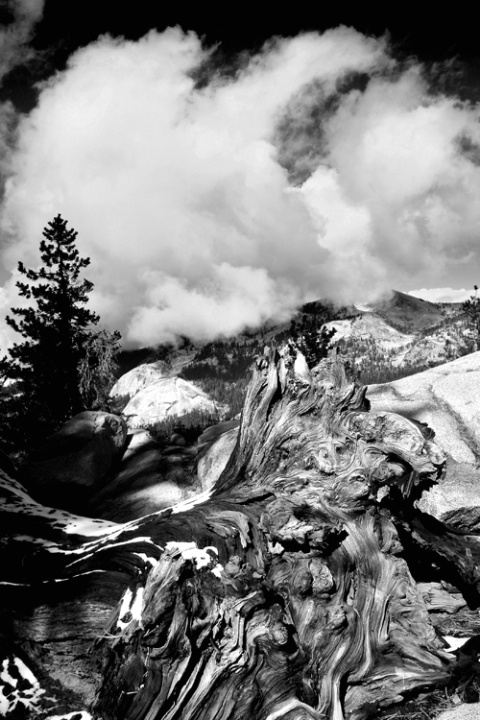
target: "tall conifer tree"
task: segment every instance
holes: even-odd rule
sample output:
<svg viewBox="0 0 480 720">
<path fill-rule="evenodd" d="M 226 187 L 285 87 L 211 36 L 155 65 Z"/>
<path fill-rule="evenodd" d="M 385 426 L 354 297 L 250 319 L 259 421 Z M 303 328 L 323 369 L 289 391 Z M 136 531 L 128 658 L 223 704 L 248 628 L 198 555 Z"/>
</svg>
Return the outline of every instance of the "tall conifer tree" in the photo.
<svg viewBox="0 0 480 720">
<path fill-rule="evenodd" d="M 81 271 L 90 264 L 90 258 L 81 258 L 75 243 L 78 232 L 67 228 L 67 222 L 58 214 L 44 229 L 40 247 L 42 265 L 39 270 L 27 269 L 22 262 L 17 263 L 19 271 L 29 282 L 16 282 L 20 295 L 33 302 L 29 307 L 11 308 L 12 315 L 5 318 L 8 324 L 25 338 L 23 342 L 15 344 L 9 351 L 10 358 L 3 358 L 2 365 L 3 373 L 16 382 L 16 400 L 18 421 L 24 424 L 23 441 L 28 442 L 33 437 L 40 437 L 55 429 L 69 417 L 85 408 L 81 373 L 87 349 L 91 352 L 92 339 L 100 334 L 93 328 L 99 321 L 99 316 L 86 307 L 93 283 L 80 277 Z M 120 334 L 101 331 L 104 342 L 99 344 L 100 352 L 108 347 L 110 362 L 118 348 Z M 88 381 L 95 382 L 95 376 Z"/>
</svg>

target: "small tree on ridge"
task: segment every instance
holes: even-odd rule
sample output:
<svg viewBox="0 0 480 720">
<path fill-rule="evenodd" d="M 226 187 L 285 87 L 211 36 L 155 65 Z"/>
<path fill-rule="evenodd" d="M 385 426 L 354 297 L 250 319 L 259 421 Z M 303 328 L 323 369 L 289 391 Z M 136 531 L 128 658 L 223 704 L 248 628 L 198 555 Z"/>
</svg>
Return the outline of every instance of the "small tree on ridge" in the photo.
<svg viewBox="0 0 480 720">
<path fill-rule="evenodd" d="M 480 346 L 480 298 L 478 295 L 478 286 L 474 284 L 474 294 L 462 304 L 462 310 L 467 314 L 471 328 L 474 334 L 474 350 L 478 350 Z"/>
</svg>

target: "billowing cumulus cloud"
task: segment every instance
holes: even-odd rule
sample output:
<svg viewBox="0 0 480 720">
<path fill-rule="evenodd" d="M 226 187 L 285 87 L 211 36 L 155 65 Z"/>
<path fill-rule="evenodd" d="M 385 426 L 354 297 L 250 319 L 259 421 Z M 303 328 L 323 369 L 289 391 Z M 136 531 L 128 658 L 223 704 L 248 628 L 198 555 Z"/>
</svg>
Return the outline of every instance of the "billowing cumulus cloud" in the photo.
<svg viewBox="0 0 480 720">
<path fill-rule="evenodd" d="M 182 334 L 199 340 L 232 333 L 270 318 L 283 319 L 302 301 L 324 296 L 343 302 L 363 300 L 386 289 L 415 281 L 439 284 L 452 264 L 469 263 L 475 252 L 480 219 L 480 172 L 475 159 L 480 142 L 477 109 L 441 96 L 431 96 L 420 67 L 397 68 L 384 41 L 365 37 L 352 29 L 340 28 L 318 35 L 314 33 L 273 41 L 234 75 L 214 74 L 197 86 L 198 68 L 208 67 L 209 53 L 195 35 L 172 29 L 132 42 L 104 37 L 73 55 L 67 68 L 42 87 L 37 108 L 21 121 L 2 210 L 2 232 L 7 241 L 3 263 L 10 270 L 20 258 L 28 265 L 38 264 L 37 248 L 43 226 L 59 212 L 78 231 L 79 250 L 93 259 L 86 275 L 96 283 L 92 301 L 106 323 L 121 330 L 127 343 L 142 345 L 171 340 Z M 3 294 L 11 297 L 11 282 Z"/>
</svg>

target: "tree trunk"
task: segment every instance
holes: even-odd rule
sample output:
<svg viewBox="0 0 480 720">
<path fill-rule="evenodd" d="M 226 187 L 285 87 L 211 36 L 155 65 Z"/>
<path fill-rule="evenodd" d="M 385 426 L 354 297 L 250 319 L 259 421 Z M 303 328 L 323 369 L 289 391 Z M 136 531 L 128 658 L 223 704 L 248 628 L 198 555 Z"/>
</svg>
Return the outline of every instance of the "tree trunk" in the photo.
<svg viewBox="0 0 480 720">
<path fill-rule="evenodd" d="M 10 497 L 5 506 L 3 525 L 10 537 L 4 563 L 22 553 L 25 562 L 4 564 L 4 579 L 17 585 L 2 585 L 13 633 L 48 645 L 51 674 L 58 654 L 51 638 L 70 638 L 69 674 L 89 673 L 99 681 L 93 708 L 96 716 L 110 720 L 300 720 L 308 719 L 360 720 L 416 689 L 448 682 L 453 664 L 432 627 L 423 596 L 415 582 L 444 579 L 456 585 L 472 608 L 479 605 L 480 547 L 476 536 L 459 533 L 415 509 L 415 501 L 441 474 L 445 459 L 426 428 L 391 413 L 369 413 L 364 388 L 347 382 L 341 362 L 332 357 L 309 372 L 303 357 L 287 347 L 281 353 L 269 349 L 259 361 L 246 398 L 236 449 L 208 501 L 157 513 L 124 525 L 78 519 L 66 513 L 53 514 L 23 497 L 21 488 L 5 480 Z M 82 660 L 86 639 L 93 640 L 100 669 L 95 676 L 91 656 Z M 25 585 L 36 588 L 33 601 L 23 602 Z M 92 690 L 87 682 L 83 690 L 86 698 Z"/>
</svg>

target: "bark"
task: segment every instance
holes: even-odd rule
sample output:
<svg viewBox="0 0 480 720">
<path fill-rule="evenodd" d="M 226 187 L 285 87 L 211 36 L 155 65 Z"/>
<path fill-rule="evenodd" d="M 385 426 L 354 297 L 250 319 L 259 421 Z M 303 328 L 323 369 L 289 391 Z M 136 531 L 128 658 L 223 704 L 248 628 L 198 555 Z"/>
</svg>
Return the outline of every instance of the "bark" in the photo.
<svg viewBox="0 0 480 720">
<path fill-rule="evenodd" d="M 53 635 L 61 636 L 77 611 L 82 612 L 81 639 L 94 639 L 94 655 L 100 663 L 94 710 L 97 716 L 111 720 L 281 720 L 364 718 L 416 689 L 449 682 L 454 661 L 444 650 L 432 627 L 420 581 L 445 580 L 459 588 L 471 607 L 479 606 L 480 565 L 478 535 L 459 532 L 416 510 L 415 501 L 441 474 L 445 460 L 426 428 L 392 413 L 370 413 L 364 388 L 347 382 L 341 361 L 331 357 L 309 372 L 303 357 L 287 347 L 281 352 L 271 349 L 259 360 L 245 402 L 236 448 L 213 493 L 203 502 L 156 513 L 124 525 L 78 519 L 67 513 L 54 516 L 22 495 L 22 489 L 5 480 L 6 502 L 2 520 L 9 536 L 3 578 L 18 585 L 2 586 L 14 633 L 39 638 L 38 611 L 49 617 L 42 641 L 47 644 Z M 35 591 L 27 608 L 18 601 L 27 585 Z M 102 630 L 97 625 L 114 609 Z M 22 554 L 25 562 L 7 561 Z"/>
</svg>

